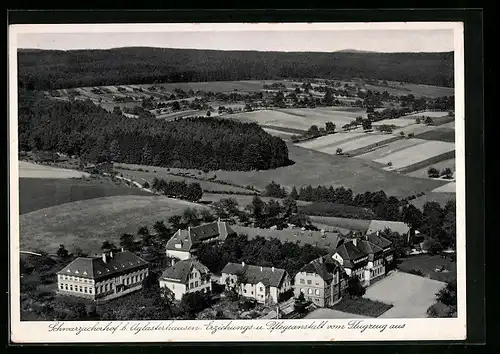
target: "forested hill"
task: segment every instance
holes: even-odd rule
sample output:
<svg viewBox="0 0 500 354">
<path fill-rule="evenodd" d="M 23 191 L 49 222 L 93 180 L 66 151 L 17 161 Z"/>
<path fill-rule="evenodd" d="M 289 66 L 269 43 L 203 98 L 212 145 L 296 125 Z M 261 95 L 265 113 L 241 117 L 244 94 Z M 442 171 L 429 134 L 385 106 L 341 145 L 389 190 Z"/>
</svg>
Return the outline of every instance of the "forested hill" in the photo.
<svg viewBox="0 0 500 354">
<path fill-rule="evenodd" d="M 231 170 L 271 169 L 288 164 L 288 150 L 284 141 L 268 134 L 255 123 L 242 123 L 227 119 L 207 118 L 193 118 L 167 122 L 163 120 L 149 119 L 133 119 L 109 112 L 89 101 L 61 102 L 51 101 L 39 96 L 36 92 L 27 92 L 21 88 L 19 98 L 19 150 L 33 150 L 54 151 L 83 157 L 88 160 L 97 162 L 111 159 L 118 162 L 159 166 L 205 169 L 214 170 L 218 169 Z"/>
<path fill-rule="evenodd" d="M 62 88 L 164 82 L 258 80 L 268 79 L 321 77 L 335 79 L 351 79 L 355 77 L 384 80 L 400 81 L 449 87 L 453 87 L 453 52 L 441 53 L 393 53 L 335 52 L 331 53 L 307 52 L 218 51 L 214 50 L 172 49 L 142 47 L 133 47 L 104 50 L 81 50 L 65 51 L 43 50 L 18 50 L 19 80 L 20 87 L 44 90 Z"/>
</svg>

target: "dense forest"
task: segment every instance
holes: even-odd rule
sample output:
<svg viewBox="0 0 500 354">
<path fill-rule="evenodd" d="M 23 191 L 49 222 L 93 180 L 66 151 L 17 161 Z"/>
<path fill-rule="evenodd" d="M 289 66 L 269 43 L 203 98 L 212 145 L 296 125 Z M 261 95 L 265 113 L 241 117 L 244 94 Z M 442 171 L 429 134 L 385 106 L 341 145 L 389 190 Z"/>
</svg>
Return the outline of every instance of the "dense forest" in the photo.
<svg viewBox="0 0 500 354">
<path fill-rule="evenodd" d="M 80 156 L 88 161 L 99 162 L 109 160 L 126 163 L 185 168 L 237 170 L 268 169 L 276 168 L 289 163 L 287 146 L 283 140 L 268 134 L 255 123 L 242 123 L 234 121 L 207 117 L 191 118 L 168 122 L 163 120 L 149 119 L 130 119 L 118 113 L 110 113 L 89 101 L 83 102 L 56 102 L 46 99 L 31 91 L 20 90 L 19 109 L 19 150 L 51 151 Z"/>
<path fill-rule="evenodd" d="M 354 77 L 398 81 L 453 87 L 453 52 L 439 53 L 356 53 L 336 52 L 332 53 L 306 52 L 219 51 L 213 50 L 173 49 L 142 47 L 102 50 L 76 50 L 68 51 L 19 49 L 18 57 L 19 87 L 42 90 L 77 87 L 169 82 L 223 81 L 321 77 L 326 78 L 350 79 Z"/>
</svg>

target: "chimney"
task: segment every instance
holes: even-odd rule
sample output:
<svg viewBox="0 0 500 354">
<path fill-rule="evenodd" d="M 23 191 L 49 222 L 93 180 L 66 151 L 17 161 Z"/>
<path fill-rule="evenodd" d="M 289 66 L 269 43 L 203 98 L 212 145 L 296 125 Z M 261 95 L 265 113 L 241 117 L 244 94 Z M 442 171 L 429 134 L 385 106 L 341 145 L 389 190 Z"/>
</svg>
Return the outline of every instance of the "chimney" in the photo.
<svg viewBox="0 0 500 354">
<path fill-rule="evenodd" d="M 245 262 L 243 262 L 241 263 L 242 267 L 245 267 Z"/>
<path fill-rule="evenodd" d="M 121 252 L 124 252 L 124 248 L 122 246 L 121 248 Z"/>
<path fill-rule="evenodd" d="M 110 251 L 110 258 L 113 258 L 113 253 L 114 252 Z"/>
<path fill-rule="evenodd" d="M 261 265 L 260 269 L 261 273 L 263 271 L 263 267 Z"/>
<path fill-rule="evenodd" d="M 376 235 L 379 236 L 379 231 L 376 231 Z"/>
<path fill-rule="evenodd" d="M 107 258 L 106 253 L 102 253 L 102 261 L 105 263 L 107 263 Z"/>
<path fill-rule="evenodd" d="M 322 264 L 323 264 L 324 260 L 323 261 L 323 257 L 320 257 L 319 259 L 319 263 Z"/>
<path fill-rule="evenodd" d="M 275 267 L 273 265 L 272 270 L 273 273 L 275 271 Z"/>
<path fill-rule="evenodd" d="M 357 246 L 357 238 L 353 238 L 352 241 L 352 243 L 355 245 L 353 246 Z"/>
</svg>

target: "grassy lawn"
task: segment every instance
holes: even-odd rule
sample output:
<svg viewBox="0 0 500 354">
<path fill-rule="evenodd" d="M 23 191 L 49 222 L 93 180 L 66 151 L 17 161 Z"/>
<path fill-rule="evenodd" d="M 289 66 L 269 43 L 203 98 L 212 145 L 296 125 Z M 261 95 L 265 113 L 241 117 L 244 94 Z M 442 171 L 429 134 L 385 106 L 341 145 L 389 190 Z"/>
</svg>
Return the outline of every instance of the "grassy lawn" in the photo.
<svg viewBox="0 0 500 354">
<path fill-rule="evenodd" d="M 64 244 L 70 252 L 76 247 L 89 254 L 100 251 L 100 246 L 104 240 L 108 240 L 118 245 L 120 236 L 124 233 L 136 233 L 139 227 L 148 226 L 151 230 L 154 222 L 161 220 L 167 221 L 168 217 L 182 213 L 186 207 L 204 208 L 204 206 L 180 200 L 167 198 L 162 196 L 140 196 L 128 195 L 89 199 L 59 205 L 27 213 L 20 216 L 20 249 L 26 251 L 41 250 L 51 253 L 56 252 L 59 244 Z"/>
<path fill-rule="evenodd" d="M 24 214 L 41 209 L 72 202 L 97 198 L 125 195 L 139 195 L 146 196 L 151 194 L 140 189 L 126 186 L 121 184 L 117 184 L 106 178 L 94 179 L 62 179 L 40 178 L 19 178 L 19 213 Z"/>
<path fill-rule="evenodd" d="M 217 179 L 236 183 L 242 185 L 252 185 L 262 190 L 272 180 L 286 187 L 311 185 L 315 186 L 322 185 L 351 188 L 356 193 L 363 193 L 367 191 L 383 190 L 389 195 L 403 197 L 415 194 L 422 191 L 427 192 L 444 184 L 447 182 L 415 178 L 384 170 L 377 164 L 370 161 L 327 154 L 292 145 L 288 145 L 290 159 L 296 164 L 271 170 L 241 172 L 237 171 L 216 171 Z"/>
<path fill-rule="evenodd" d="M 446 202 L 451 200 L 454 201 L 456 200 L 456 193 L 454 192 L 427 192 L 426 194 L 422 196 L 410 201 L 411 204 L 420 209 L 422 209 L 425 203 L 428 202 L 433 201 L 437 202 L 442 206 L 444 206 Z"/>
<path fill-rule="evenodd" d="M 393 305 L 371 300 L 366 298 L 355 298 L 344 297 L 339 303 L 333 306 L 334 310 L 370 317 L 378 317 L 393 307 Z"/>
<path fill-rule="evenodd" d="M 410 257 L 402 260 L 398 267 L 401 271 L 406 272 L 413 270 L 419 270 L 425 275 L 432 279 L 444 282 L 456 282 L 456 263 L 447 258 L 442 258 L 441 256 L 421 255 Z M 435 268 L 444 266 L 447 272 L 436 272 Z"/>
</svg>

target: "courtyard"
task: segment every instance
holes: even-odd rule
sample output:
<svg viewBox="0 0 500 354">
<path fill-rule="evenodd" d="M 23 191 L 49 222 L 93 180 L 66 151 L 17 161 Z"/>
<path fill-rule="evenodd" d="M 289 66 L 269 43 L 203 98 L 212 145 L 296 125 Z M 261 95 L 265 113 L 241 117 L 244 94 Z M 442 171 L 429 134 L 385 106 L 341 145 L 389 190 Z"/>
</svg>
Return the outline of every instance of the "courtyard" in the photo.
<svg viewBox="0 0 500 354">
<path fill-rule="evenodd" d="M 411 274 L 400 272 L 395 272 L 371 286 L 367 288 L 364 297 L 376 301 L 392 304 L 394 306 L 386 312 L 382 314 L 379 318 L 427 318 L 426 312 L 429 307 L 435 303 L 435 294 L 445 286 L 445 283 L 435 280 Z"/>
</svg>

